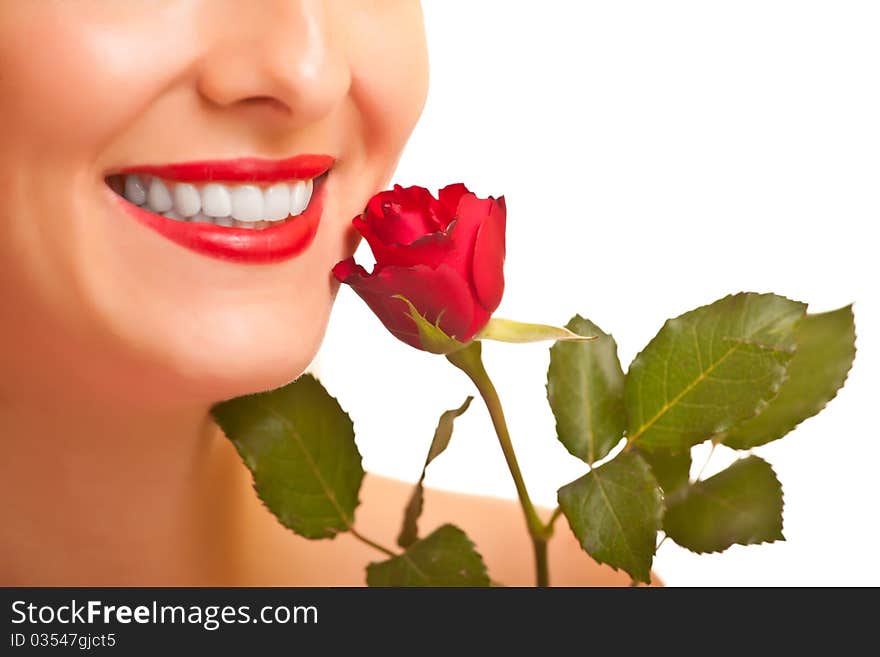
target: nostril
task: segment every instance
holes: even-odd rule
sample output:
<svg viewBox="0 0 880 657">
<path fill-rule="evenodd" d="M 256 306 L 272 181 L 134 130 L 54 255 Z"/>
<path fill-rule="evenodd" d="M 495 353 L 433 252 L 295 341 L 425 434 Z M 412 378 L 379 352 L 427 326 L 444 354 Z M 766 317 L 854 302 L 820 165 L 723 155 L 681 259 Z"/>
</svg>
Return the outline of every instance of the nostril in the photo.
<svg viewBox="0 0 880 657">
<path fill-rule="evenodd" d="M 254 96 L 243 99 L 241 102 L 252 107 L 264 107 L 268 109 L 280 111 L 286 114 L 290 112 L 291 108 L 286 104 L 277 98 L 272 96 Z"/>
</svg>

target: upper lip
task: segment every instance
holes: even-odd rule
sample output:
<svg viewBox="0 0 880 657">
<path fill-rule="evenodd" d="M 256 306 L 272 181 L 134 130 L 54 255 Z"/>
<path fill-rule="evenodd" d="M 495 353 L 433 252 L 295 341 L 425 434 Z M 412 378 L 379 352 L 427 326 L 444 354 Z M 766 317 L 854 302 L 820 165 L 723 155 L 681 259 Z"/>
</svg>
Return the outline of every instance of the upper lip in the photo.
<svg viewBox="0 0 880 657">
<path fill-rule="evenodd" d="M 329 170 L 336 160 L 333 156 L 320 154 L 303 154 L 288 158 L 275 159 L 248 157 L 220 160 L 203 160 L 156 165 L 152 164 L 129 166 L 119 171 L 120 174 L 149 174 L 169 181 L 186 182 L 261 182 L 268 183 L 316 178 Z"/>
</svg>

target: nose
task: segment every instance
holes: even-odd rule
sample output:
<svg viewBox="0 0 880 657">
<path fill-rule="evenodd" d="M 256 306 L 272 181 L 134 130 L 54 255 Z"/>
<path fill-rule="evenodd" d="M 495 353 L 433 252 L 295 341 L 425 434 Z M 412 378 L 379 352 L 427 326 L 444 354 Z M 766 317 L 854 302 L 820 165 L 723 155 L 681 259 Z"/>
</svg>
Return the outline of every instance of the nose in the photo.
<svg viewBox="0 0 880 657">
<path fill-rule="evenodd" d="M 298 125 L 313 123 L 329 113 L 345 96 L 351 83 L 351 73 L 346 56 L 339 43 L 334 42 L 323 0 L 262 0 L 254 2 L 208 0 L 204 17 L 210 45 L 200 62 L 197 82 L 199 93 L 215 106 L 265 112 Z"/>
</svg>

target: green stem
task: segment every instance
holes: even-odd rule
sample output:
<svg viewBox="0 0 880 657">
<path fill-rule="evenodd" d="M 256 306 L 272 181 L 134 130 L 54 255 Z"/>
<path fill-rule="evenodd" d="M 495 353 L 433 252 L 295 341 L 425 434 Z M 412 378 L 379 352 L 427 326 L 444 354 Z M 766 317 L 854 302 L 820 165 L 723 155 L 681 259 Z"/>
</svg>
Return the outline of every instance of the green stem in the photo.
<svg viewBox="0 0 880 657">
<path fill-rule="evenodd" d="M 532 536 L 535 557 L 536 569 L 536 585 L 539 587 L 549 587 L 549 573 L 547 555 L 548 540 L 545 538 L 536 538 Z"/>
<path fill-rule="evenodd" d="M 552 526 L 543 524 L 529 496 L 515 454 L 499 396 L 483 365 L 480 342 L 476 341 L 464 348 L 447 355 L 447 359 L 466 374 L 473 381 L 486 405 L 492 421 L 509 470 L 513 478 L 528 530 L 533 542 L 536 565 L 536 578 L 538 586 L 549 586 L 549 580 L 547 558 L 547 541 L 552 531 Z"/>
<path fill-rule="evenodd" d="M 352 527 L 349 527 L 349 533 L 362 542 L 384 553 L 390 557 L 394 557 L 399 556 L 391 550 L 384 547 L 361 534 Z"/>
</svg>

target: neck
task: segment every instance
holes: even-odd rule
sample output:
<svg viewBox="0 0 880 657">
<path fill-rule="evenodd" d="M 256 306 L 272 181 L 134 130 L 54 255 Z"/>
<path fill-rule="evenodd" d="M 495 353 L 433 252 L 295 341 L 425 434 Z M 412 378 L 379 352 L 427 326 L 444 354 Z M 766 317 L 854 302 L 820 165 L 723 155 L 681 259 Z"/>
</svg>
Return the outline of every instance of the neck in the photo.
<svg viewBox="0 0 880 657">
<path fill-rule="evenodd" d="M 106 585 L 202 585 L 235 583 L 247 560 L 247 516 L 252 513 L 250 477 L 232 446 L 211 420 L 208 407 L 164 409 L 119 409 L 81 405 L 70 409 L 53 401 L 42 405 L 0 405 L 0 432 L 4 453 L 0 463 L 0 496 L 6 501 L 0 508 L 0 584 Z"/>
</svg>

